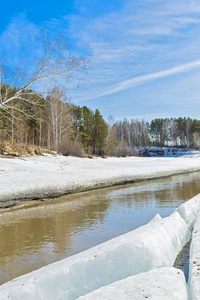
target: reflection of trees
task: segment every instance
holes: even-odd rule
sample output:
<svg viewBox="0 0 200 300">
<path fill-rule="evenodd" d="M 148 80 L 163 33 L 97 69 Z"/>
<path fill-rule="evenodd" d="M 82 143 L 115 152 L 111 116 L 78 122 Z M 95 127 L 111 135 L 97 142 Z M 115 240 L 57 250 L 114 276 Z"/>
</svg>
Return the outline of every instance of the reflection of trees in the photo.
<svg viewBox="0 0 200 300">
<path fill-rule="evenodd" d="M 161 190 L 156 190 L 154 196 L 158 207 L 163 206 L 166 202 L 167 200 L 168 205 L 173 203 L 177 203 L 177 200 L 180 200 L 180 202 L 184 202 L 193 197 L 199 193 L 200 193 L 200 186 L 199 184 L 200 177 L 198 174 L 191 175 L 190 173 L 189 175 L 184 175 L 181 179 L 180 175 L 178 179 L 176 179 L 176 177 L 172 178 L 172 182 L 170 186 L 165 189 Z M 195 178 L 199 180 L 197 181 L 193 181 Z"/>
<path fill-rule="evenodd" d="M 105 217 L 106 211 L 109 207 L 109 201 L 100 201 L 97 193 L 96 198 L 87 197 L 82 195 L 81 200 L 79 195 L 71 197 L 74 200 L 65 200 L 60 203 L 57 199 L 54 204 L 48 205 L 45 203 L 41 206 L 32 208 L 28 208 L 17 211 L 2 214 L 0 222 L 1 228 L 0 233 L 1 237 L 0 244 L 0 273 L 3 273 L 0 280 L 0 284 L 10 279 L 23 274 L 29 272 L 46 264 L 67 256 L 67 253 L 73 252 L 73 239 L 87 228 L 94 227 L 95 223 L 102 222 Z"/>
<path fill-rule="evenodd" d="M 154 206 L 158 207 L 162 207 L 166 205 L 170 207 L 170 204 L 177 203 L 177 200 L 181 200 L 178 202 L 184 202 L 189 199 L 193 197 L 200 192 L 200 183 L 199 185 L 200 177 L 200 173 L 193 173 L 191 174 L 181 175 L 153 181 L 144 182 L 144 185 L 140 183 L 139 185 L 135 184 L 132 188 L 126 188 L 122 189 L 121 193 L 115 192 L 111 193 L 113 197 L 117 203 L 122 203 L 130 207 L 134 206 L 136 208 L 146 208 Z"/>
</svg>

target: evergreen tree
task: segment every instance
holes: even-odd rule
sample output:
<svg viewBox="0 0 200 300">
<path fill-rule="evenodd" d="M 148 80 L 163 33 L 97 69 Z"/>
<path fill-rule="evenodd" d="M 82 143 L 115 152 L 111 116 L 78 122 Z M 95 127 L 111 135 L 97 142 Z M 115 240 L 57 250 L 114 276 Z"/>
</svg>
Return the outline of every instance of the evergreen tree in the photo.
<svg viewBox="0 0 200 300">
<path fill-rule="evenodd" d="M 159 118 L 157 118 L 151 121 L 150 130 L 151 134 L 155 139 L 156 145 L 161 145 L 161 143 L 163 136 L 163 119 Z"/>
<path fill-rule="evenodd" d="M 108 131 L 108 127 L 106 123 L 103 118 L 98 109 L 96 109 L 94 116 L 94 121 L 93 140 L 93 153 L 98 155 L 102 155 L 104 154 L 106 138 Z"/>
<path fill-rule="evenodd" d="M 80 139 L 82 131 L 83 131 L 83 111 L 81 107 L 79 106 L 73 105 L 72 110 L 72 120 L 73 128 L 72 133 L 71 135 L 72 139 L 76 141 Z"/>
<path fill-rule="evenodd" d="M 92 144 L 94 127 L 94 114 L 90 109 L 85 106 L 84 105 L 82 109 L 83 119 L 83 125 L 81 129 L 82 140 L 81 138 L 81 140 L 83 145 L 86 150 L 87 153 L 89 153 L 92 148 Z"/>
</svg>

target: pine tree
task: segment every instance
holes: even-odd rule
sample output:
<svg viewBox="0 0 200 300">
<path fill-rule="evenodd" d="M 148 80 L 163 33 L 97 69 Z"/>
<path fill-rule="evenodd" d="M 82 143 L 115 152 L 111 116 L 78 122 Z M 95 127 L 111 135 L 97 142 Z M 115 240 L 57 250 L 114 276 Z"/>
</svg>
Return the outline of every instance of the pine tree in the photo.
<svg viewBox="0 0 200 300">
<path fill-rule="evenodd" d="M 73 125 L 72 132 L 71 136 L 74 141 L 76 141 L 80 139 L 82 131 L 83 131 L 83 111 L 81 107 L 79 106 L 73 105 L 72 110 L 72 123 Z"/>
<path fill-rule="evenodd" d="M 81 130 L 81 134 L 82 136 L 81 141 L 85 149 L 88 154 L 92 148 L 93 133 L 94 127 L 94 114 L 90 109 L 85 106 L 84 105 L 82 109 L 83 119 L 83 125 Z"/>
<path fill-rule="evenodd" d="M 104 154 L 106 138 L 108 131 L 108 127 L 106 123 L 103 118 L 98 109 L 96 109 L 94 116 L 94 122 L 93 141 L 93 153 L 98 155 L 102 155 Z"/>
</svg>

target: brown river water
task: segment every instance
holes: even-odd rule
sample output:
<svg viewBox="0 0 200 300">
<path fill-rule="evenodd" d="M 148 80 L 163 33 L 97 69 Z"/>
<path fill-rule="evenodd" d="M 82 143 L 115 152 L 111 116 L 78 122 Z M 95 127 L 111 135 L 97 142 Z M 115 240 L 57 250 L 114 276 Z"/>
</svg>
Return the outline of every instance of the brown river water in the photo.
<svg viewBox="0 0 200 300">
<path fill-rule="evenodd" d="M 44 201 L 24 202 L 18 207 L 0 210 L 0 284 L 26 273 L 30 272 L 43 266 L 87 249 L 93 246 L 127 232 L 147 223 L 151 219 L 158 213 L 163 217 L 168 216 L 177 207 L 200 192 L 200 172 L 196 172 L 171 177 L 163 179 L 141 182 L 110 188 L 101 189 L 82 193 L 73 194 L 54 199 L 42 199 Z"/>
</svg>

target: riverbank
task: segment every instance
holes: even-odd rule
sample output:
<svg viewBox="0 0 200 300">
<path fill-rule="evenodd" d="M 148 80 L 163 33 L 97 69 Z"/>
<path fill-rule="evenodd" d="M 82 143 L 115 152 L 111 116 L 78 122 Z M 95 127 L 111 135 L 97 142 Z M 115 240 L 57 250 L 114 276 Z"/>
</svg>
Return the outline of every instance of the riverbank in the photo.
<svg viewBox="0 0 200 300">
<path fill-rule="evenodd" d="M 116 158 L 112 157 L 106 158 L 84 158 L 57 156 L 48 155 L 44 157 L 36 156 L 32 157 L 10 158 L 0 158 L 0 179 L 1 183 L 0 190 L 0 201 L 4 202 L 7 201 L 23 199 L 29 200 L 34 199 L 40 199 L 44 197 L 54 197 L 68 193 L 92 189 L 120 184 L 158 178 L 195 171 L 200 171 L 200 152 L 195 153 L 176 158 L 170 157 L 134 157 Z"/>
</svg>

